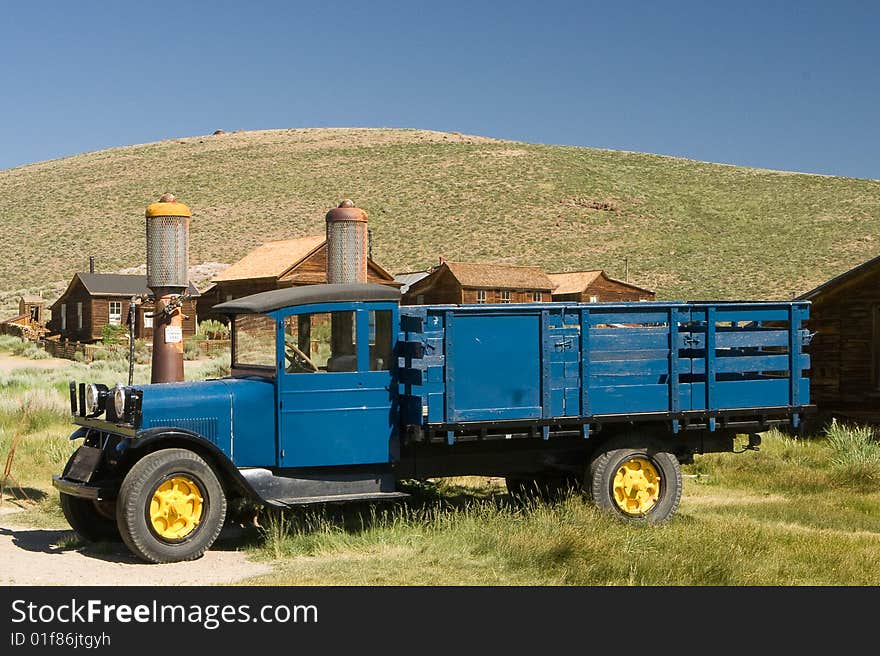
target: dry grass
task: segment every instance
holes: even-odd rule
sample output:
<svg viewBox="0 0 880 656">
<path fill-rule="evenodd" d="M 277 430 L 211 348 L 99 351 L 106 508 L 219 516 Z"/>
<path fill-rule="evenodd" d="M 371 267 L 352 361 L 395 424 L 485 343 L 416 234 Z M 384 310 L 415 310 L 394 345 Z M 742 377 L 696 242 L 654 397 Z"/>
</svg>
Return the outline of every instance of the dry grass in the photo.
<svg viewBox="0 0 880 656">
<path fill-rule="evenodd" d="M 747 169 L 637 153 L 528 144 L 427 131 L 376 129 L 306 129 L 235 133 L 164 141 L 79 155 L 0 172 L 0 188 L 17 201 L 0 207 L 0 228 L 4 234 L 0 273 L 0 289 L 37 291 L 51 288 L 85 266 L 88 253 L 97 255 L 99 270 L 110 271 L 141 264 L 143 208 L 168 189 L 193 206 L 192 262 L 233 262 L 264 241 L 321 233 L 324 213 L 341 197 L 350 196 L 370 213 L 376 260 L 392 270 L 414 270 L 435 262 L 438 254 L 454 259 L 543 266 L 548 271 L 601 268 L 620 278 L 627 257 L 632 282 L 658 290 L 660 298 L 787 298 L 877 254 L 880 225 L 880 182 Z"/>
</svg>

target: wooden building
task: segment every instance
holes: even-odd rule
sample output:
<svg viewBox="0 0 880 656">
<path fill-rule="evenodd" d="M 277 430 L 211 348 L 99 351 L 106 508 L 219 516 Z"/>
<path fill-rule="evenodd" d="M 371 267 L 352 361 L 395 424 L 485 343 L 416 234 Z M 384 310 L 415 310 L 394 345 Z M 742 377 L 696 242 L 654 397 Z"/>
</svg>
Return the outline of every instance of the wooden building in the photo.
<svg viewBox="0 0 880 656">
<path fill-rule="evenodd" d="M 146 285 L 147 279 L 145 275 L 134 275 L 91 273 L 76 273 L 61 297 L 51 305 L 52 319 L 46 324 L 50 335 L 63 339 L 85 343 L 101 340 L 104 326 L 108 324 L 128 326 L 130 302 L 130 297 L 149 297 L 150 292 Z M 136 339 L 152 339 L 153 320 L 150 315 L 154 309 L 153 302 L 148 300 L 138 303 L 135 327 Z M 189 290 L 190 298 L 183 302 L 183 336 L 187 337 L 196 333 L 197 319 L 196 303 L 199 293 L 191 284 Z"/>
<path fill-rule="evenodd" d="M 29 324 L 40 324 L 45 323 L 46 319 L 45 314 L 45 299 L 39 296 L 31 295 L 26 295 L 19 298 L 19 316 L 25 318 Z"/>
<path fill-rule="evenodd" d="M 810 344 L 806 349 L 811 358 L 811 401 L 817 405 L 820 412 L 820 420 L 835 417 L 842 419 L 880 423 L 880 256 L 838 276 L 797 298 L 811 301 L 810 318 L 807 325 L 813 336 Z"/>
<path fill-rule="evenodd" d="M 19 297 L 18 315 L 0 322 L 0 334 L 8 334 L 33 339 L 40 339 L 46 333 L 45 301 L 42 297 L 33 295 L 27 295 Z"/>
<path fill-rule="evenodd" d="M 199 314 L 203 319 L 210 318 L 225 321 L 225 317 L 213 315 L 211 309 L 215 304 L 256 293 L 294 286 L 326 283 L 327 250 L 325 236 L 319 235 L 292 239 L 266 242 L 213 278 L 212 285 L 203 291 L 199 303 Z M 369 283 L 377 283 L 400 287 L 391 274 L 368 258 L 367 274 Z"/>
<path fill-rule="evenodd" d="M 609 277 L 604 271 L 599 270 L 547 274 L 554 285 L 552 300 L 557 301 L 582 302 L 612 302 L 635 301 L 650 301 L 655 300 L 655 292 L 641 287 Z"/>
<path fill-rule="evenodd" d="M 426 304 L 470 304 L 493 303 L 517 303 L 550 301 L 553 283 L 540 268 L 499 264 L 482 264 L 443 261 L 440 265 L 432 269 L 426 276 L 411 283 L 402 300 L 403 305 Z"/>
</svg>

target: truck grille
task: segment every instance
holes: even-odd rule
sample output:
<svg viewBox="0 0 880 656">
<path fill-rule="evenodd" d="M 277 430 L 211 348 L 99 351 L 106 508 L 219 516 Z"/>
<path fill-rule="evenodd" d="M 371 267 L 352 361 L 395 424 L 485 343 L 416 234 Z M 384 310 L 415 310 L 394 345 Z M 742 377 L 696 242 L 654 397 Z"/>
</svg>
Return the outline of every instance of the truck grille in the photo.
<svg viewBox="0 0 880 656">
<path fill-rule="evenodd" d="M 154 419 L 149 421 L 149 428 L 171 426 L 191 431 L 201 436 L 212 443 L 217 444 L 218 423 L 216 418 L 172 418 L 170 419 Z"/>
</svg>

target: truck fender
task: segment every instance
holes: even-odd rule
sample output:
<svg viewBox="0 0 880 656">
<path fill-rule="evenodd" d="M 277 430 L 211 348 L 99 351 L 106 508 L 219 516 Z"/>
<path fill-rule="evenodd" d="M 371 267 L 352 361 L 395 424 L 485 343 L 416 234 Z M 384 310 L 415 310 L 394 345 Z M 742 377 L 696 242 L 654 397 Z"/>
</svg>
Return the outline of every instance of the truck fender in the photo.
<svg viewBox="0 0 880 656">
<path fill-rule="evenodd" d="M 68 439 L 71 441 L 78 439 L 88 437 L 89 429 L 85 427 L 80 427 L 71 434 Z"/>
<path fill-rule="evenodd" d="M 137 438 L 129 442 L 125 457 L 129 467 L 143 456 L 158 449 L 171 448 L 181 448 L 188 449 L 200 455 L 213 467 L 225 486 L 234 489 L 246 497 L 259 500 L 259 496 L 230 459 L 214 444 L 197 433 L 183 429 L 171 427 L 155 427 L 139 433 Z"/>
</svg>

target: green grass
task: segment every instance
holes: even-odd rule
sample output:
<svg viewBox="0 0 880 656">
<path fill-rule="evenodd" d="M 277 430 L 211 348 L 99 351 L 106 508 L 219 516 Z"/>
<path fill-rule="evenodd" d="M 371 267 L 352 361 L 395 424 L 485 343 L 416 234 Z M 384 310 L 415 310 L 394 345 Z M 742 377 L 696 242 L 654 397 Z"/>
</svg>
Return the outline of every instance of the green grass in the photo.
<svg viewBox="0 0 880 656">
<path fill-rule="evenodd" d="M 376 260 L 392 271 L 411 270 L 435 263 L 438 257 L 541 265 L 548 270 L 605 268 L 611 276 L 624 276 L 624 258 L 628 258 L 631 281 L 656 289 L 661 298 L 790 298 L 877 254 L 880 229 L 880 182 L 759 170 L 636 153 L 502 141 L 420 130 L 315 129 L 248 132 L 173 140 L 101 151 L 0 171 L 0 186 L 18 202 L 0 207 L 0 224 L 7 250 L 0 259 L 1 303 L 10 313 L 18 292 L 45 290 L 52 299 L 93 253 L 102 272 L 143 263 L 143 238 L 107 239 L 108 235 L 142 235 L 144 207 L 168 189 L 192 206 L 191 262 L 233 262 L 266 240 L 323 233 L 323 215 L 341 197 L 350 196 L 369 212 Z M 598 200 L 613 209 L 592 209 Z M 37 230 L 27 217 L 39 217 Z"/>
<path fill-rule="evenodd" d="M 860 488 L 835 476 L 839 456 L 865 448 L 860 438 L 853 438 L 858 446 L 839 446 L 840 436 L 851 429 L 832 426 L 828 436 L 798 441 L 775 432 L 767 434 L 760 452 L 698 456 L 696 464 L 686 467 L 685 489 L 679 514 L 664 526 L 630 526 L 599 512 L 581 497 L 571 497 L 557 504 L 524 506 L 512 502 L 501 485 L 486 479 L 452 479 L 418 490 L 413 500 L 394 506 L 287 512 L 264 517 L 261 539 L 250 548 L 256 557 L 275 562 L 276 572 L 251 581 L 258 584 L 453 585 L 488 584 L 517 585 L 878 585 L 880 573 L 865 564 L 873 561 L 880 546 L 880 485 L 864 483 Z"/>
</svg>

